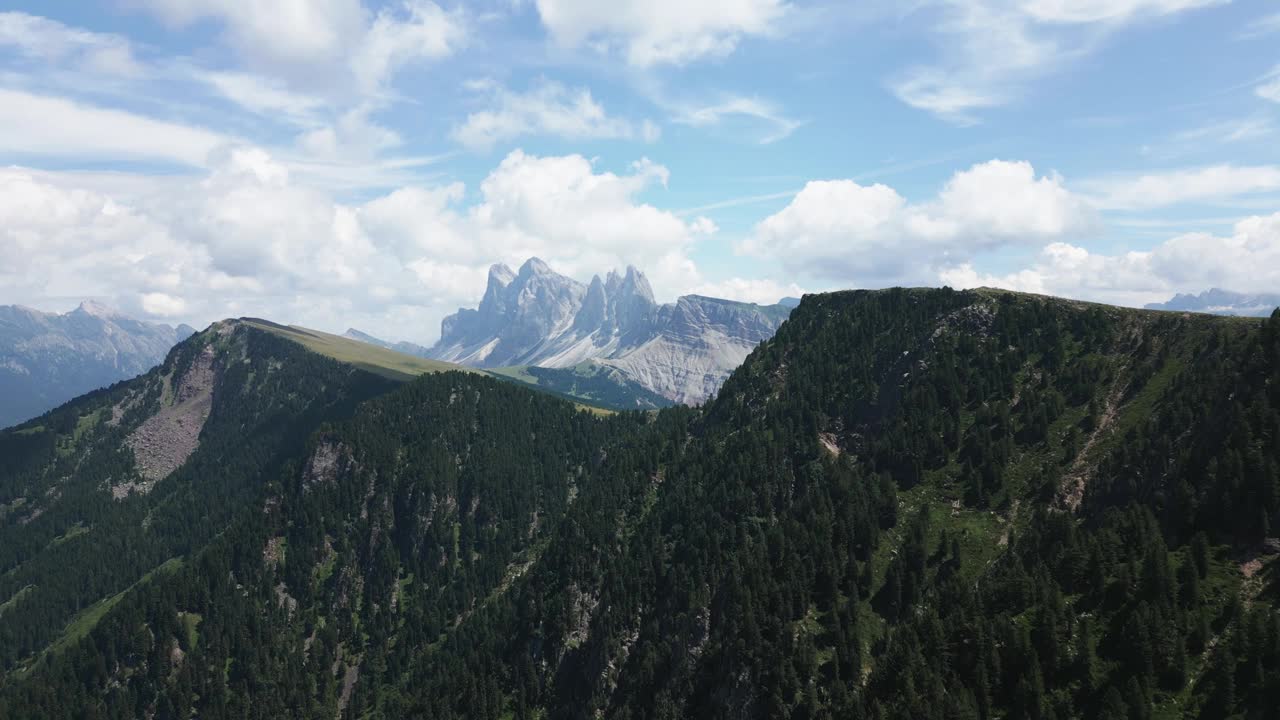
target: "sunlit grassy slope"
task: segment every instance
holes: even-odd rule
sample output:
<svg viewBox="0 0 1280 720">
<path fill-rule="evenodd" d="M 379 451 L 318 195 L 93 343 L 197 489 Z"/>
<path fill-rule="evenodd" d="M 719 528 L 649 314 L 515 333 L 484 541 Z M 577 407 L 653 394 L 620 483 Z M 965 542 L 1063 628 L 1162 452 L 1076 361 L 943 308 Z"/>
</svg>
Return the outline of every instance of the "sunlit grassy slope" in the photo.
<svg viewBox="0 0 1280 720">
<path fill-rule="evenodd" d="M 241 321 L 252 327 L 298 342 L 312 351 L 397 381 L 407 381 L 423 374 L 451 371 L 480 372 L 461 365 L 416 357 L 366 343 L 323 332 L 295 326 L 286 326 L 260 319 L 246 318 Z"/>
<path fill-rule="evenodd" d="M 367 343 L 340 336 L 296 326 L 286 326 L 256 318 L 244 318 L 240 321 L 254 328 L 297 342 L 312 351 L 396 381 L 406 382 L 424 374 L 455 371 L 486 375 L 510 382 L 514 382 L 570 400 L 583 409 L 598 413 L 608 413 L 612 410 L 582 402 L 566 394 L 538 387 L 537 385 L 506 374 L 488 372 L 457 364 L 417 357 Z"/>
</svg>

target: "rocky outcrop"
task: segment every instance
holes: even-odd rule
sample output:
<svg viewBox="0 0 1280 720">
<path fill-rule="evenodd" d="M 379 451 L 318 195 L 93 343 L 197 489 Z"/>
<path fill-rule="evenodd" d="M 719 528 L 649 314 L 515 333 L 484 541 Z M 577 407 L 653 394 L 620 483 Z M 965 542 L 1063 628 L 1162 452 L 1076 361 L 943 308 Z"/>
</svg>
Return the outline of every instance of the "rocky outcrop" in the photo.
<svg viewBox="0 0 1280 720">
<path fill-rule="evenodd" d="M 172 327 L 137 321 L 96 303 L 87 302 L 66 314 L 45 313 L 19 306 L 0 306 L 0 427 L 5 427 L 39 415 L 85 393 L 141 374 L 160 363 L 175 344 L 195 332 L 187 326 Z"/>
<path fill-rule="evenodd" d="M 133 486 L 131 490 L 146 492 L 157 482 L 165 478 L 184 463 L 198 447 L 200 435 L 211 411 L 215 380 L 214 353 L 212 346 L 206 346 L 194 359 L 190 366 L 176 381 L 167 377 L 160 410 L 146 420 L 127 437 L 126 444 L 133 450 L 137 467 L 144 482 Z M 113 493 L 119 496 L 118 490 L 113 488 Z"/>
<path fill-rule="evenodd" d="M 756 345 L 771 336 L 790 312 L 791 305 L 760 306 L 692 295 L 679 298 L 675 304 L 658 305 L 645 275 L 632 266 L 623 273 L 611 272 L 584 285 L 555 271 L 534 257 L 515 272 L 500 263 L 490 269 L 488 286 L 478 309 L 463 309 L 443 320 L 440 340 L 428 353 L 436 359 L 488 368 L 519 366 L 566 368 L 592 362 L 615 369 L 643 388 L 675 402 L 700 403 L 713 394 Z"/>
</svg>

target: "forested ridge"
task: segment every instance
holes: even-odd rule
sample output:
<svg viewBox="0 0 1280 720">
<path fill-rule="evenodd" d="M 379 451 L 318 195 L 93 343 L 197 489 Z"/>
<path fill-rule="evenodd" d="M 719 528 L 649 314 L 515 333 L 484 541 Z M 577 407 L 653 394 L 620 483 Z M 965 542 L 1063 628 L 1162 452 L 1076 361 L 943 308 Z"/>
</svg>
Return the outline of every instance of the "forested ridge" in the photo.
<svg viewBox="0 0 1280 720">
<path fill-rule="evenodd" d="M 462 718 L 878 717 L 882 718 L 1269 718 L 1280 705 L 1280 585 L 1274 561 L 1280 517 L 1280 313 L 1264 321 L 1130 310 L 1006 292 L 897 289 L 810 295 L 705 406 L 600 417 L 522 388 L 460 372 L 427 376 L 398 388 L 260 333 L 202 334 L 177 350 L 157 377 L 176 377 L 204 345 L 219 343 L 218 393 L 195 455 L 147 493 L 113 499 L 110 489 L 135 463 L 119 440 L 165 399 L 162 381 L 115 424 L 85 421 L 150 386 L 118 386 L 0 435 L 0 660 L 0 718 Z"/>
</svg>

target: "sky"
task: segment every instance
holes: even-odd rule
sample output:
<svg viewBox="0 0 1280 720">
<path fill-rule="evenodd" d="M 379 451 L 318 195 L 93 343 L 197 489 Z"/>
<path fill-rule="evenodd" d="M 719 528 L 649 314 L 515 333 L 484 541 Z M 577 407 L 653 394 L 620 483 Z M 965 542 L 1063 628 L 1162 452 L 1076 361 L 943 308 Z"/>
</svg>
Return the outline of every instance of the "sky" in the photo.
<svg viewBox="0 0 1280 720">
<path fill-rule="evenodd" d="M 201 326 L 219 318 L 250 315 L 332 331 L 355 327 L 389 339 L 432 343 L 443 315 L 478 304 L 491 263 L 519 264 L 533 255 L 579 280 L 633 264 L 647 274 L 661 302 L 689 292 L 763 303 L 807 292 L 900 285 L 993 286 L 1136 306 L 1214 287 L 1246 292 L 1280 292 L 1280 5 L 1271 0 L 777 0 L 257 0 L 0 0 L 0 302 L 60 312 L 90 298 L 144 319 Z"/>
</svg>

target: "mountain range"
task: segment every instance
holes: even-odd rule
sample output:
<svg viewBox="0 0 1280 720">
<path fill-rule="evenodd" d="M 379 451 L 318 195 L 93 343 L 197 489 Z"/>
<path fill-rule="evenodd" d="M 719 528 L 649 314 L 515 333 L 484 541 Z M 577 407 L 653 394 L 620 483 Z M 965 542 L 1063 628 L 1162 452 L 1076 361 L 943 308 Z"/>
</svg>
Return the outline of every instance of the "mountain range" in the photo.
<svg viewBox="0 0 1280 720">
<path fill-rule="evenodd" d="M 43 413 L 79 395 L 139 375 L 160 363 L 175 344 L 196 332 L 185 324 L 176 328 L 135 320 L 98 303 L 85 302 L 72 312 L 61 314 L 47 313 L 20 306 L 0 306 L 0 399 L 0 427 L 8 426 Z"/>
<path fill-rule="evenodd" d="M 605 414 L 472 370 L 263 320 L 223 320 L 177 345 L 159 367 L 0 432 L 0 718 L 341 718 L 859 718 L 930 720 L 1001 718 L 1267 718 L 1275 715 L 1280 679 L 1280 311 L 1265 319 L 1145 311 L 985 289 L 898 289 L 809 295 L 703 406 Z"/>
<path fill-rule="evenodd" d="M 1166 303 L 1154 303 L 1146 305 L 1146 309 L 1178 311 L 1202 312 L 1223 315 L 1232 315 L 1262 317 L 1269 316 L 1280 304 L 1280 294 L 1249 294 L 1214 288 L 1199 294 L 1178 294 Z"/>
<path fill-rule="evenodd" d="M 501 263 L 490 268 L 486 290 L 477 309 L 462 309 L 442 321 L 440 340 L 426 353 L 428 357 L 483 368 L 525 367 L 575 368 L 577 373 L 598 373 L 603 368 L 671 402 L 697 404 L 712 396 L 730 374 L 758 344 L 772 336 L 795 303 L 763 306 L 687 294 L 671 304 L 658 304 L 646 276 L 632 266 L 623 273 L 609 272 L 604 279 L 597 275 L 586 285 L 558 273 L 541 260 L 532 257 L 515 272 Z"/>
<path fill-rule="evenodd" d="M 410 342 L 388 342 L 353 328 L 349 328 L 343 335 L 343 337 L 360 342 L 373 345 L 397 352 L 417 357 L 426 358 L 431 357 L 429 348 Z"/>
</svg>

